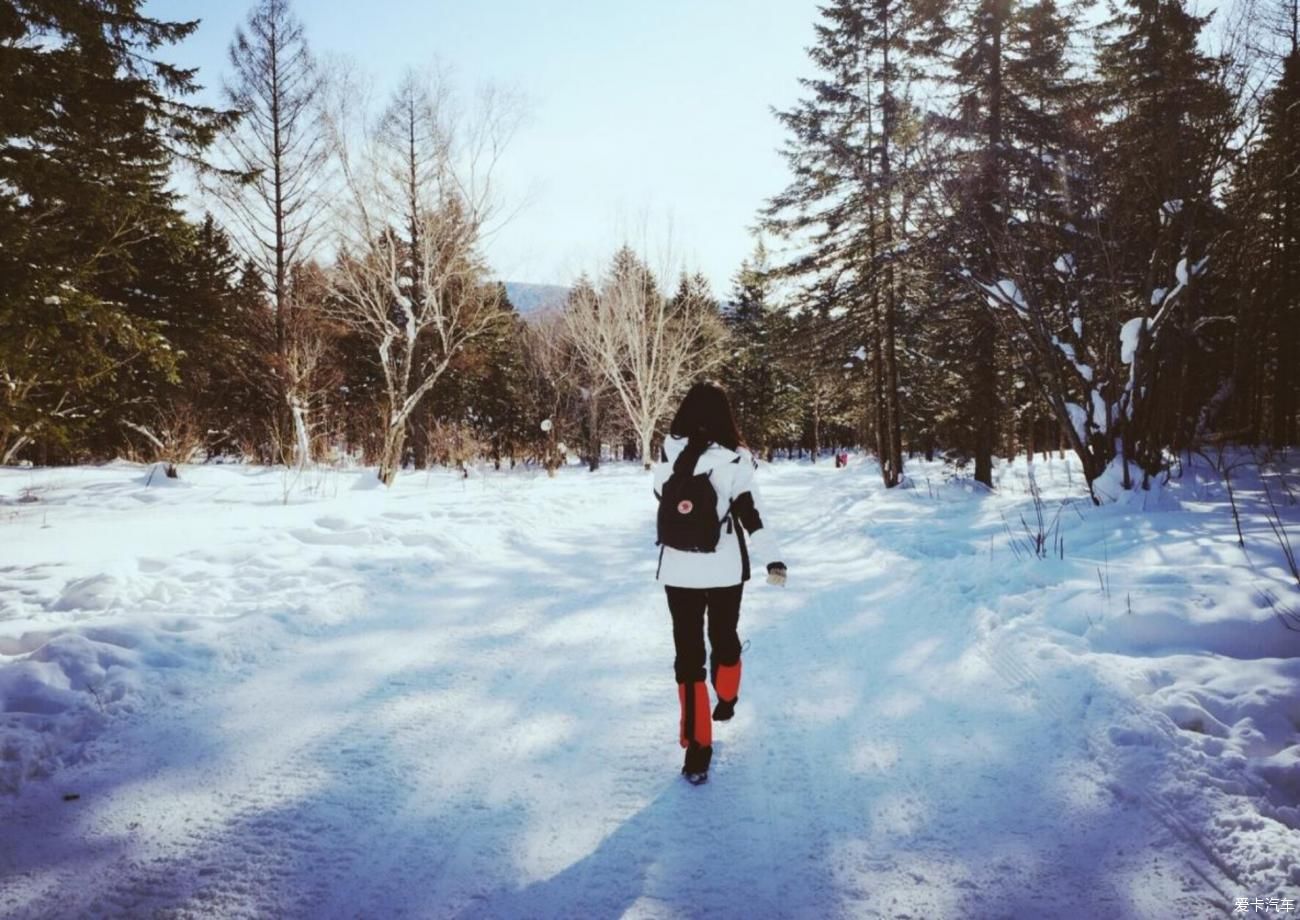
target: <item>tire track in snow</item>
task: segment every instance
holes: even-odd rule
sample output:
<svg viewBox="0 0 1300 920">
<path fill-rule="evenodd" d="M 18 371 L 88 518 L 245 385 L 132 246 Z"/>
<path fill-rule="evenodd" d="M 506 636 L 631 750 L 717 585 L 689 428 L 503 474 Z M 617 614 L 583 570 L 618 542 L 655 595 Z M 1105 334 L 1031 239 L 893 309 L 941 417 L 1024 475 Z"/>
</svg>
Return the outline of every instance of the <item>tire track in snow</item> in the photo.
<svg viewBox="0 0 1300 920">
<path fill-rule="evenodd" d="M 1182 863 L 1220 897 L 1218 901 L 1206 896 L 1207 906 L 1217 910 L 1229 910 L 1234 899 L 1227 889 L 1240 890 L 1240 881 L 1225 857 L 1214 844 L 1181 816 L 1178 808 L 1162 789 L 1143 786 L 1135 790 L 1121 790 L 1111 785 L 1112 792 L 1118 796 L 1134 796 L 1144 809 L 1169 832 L 1199 853 L 1209 864 L 1204 866 L 1187 857 Z M 1008 690 L 1014 694 L 1028 693 L 1062 725 L 1076 721 L 1072 705 L 1053 688 L 1048 688 L 1031 664 L 999 630 L 987 632 L 977 643 L 977 651 L 1004 682 Z M 1090 690 L 1085 693 L 1084 705 L 1089 705 L 1095 696 L 1106 693 L 1108 705 L 1146 726 L 1154 737 L 1162 739 L 1171 754 L 1177 750 L 1176 739 L 1166 717 L 1134 697 L 1116 695 L 1105 690 L 1089 675 Z M 1100 730 L 1095 728 L 1077 737 L 1080 746 L 1098 767 L 1105 769 L 1101 751 L 1114 746 L 1109 738 L 1103 738 Z"/>
<path fill-rule="evenodd" d="M 241 777 L 242 792 L 214 792 L 197 804 L 178 838 L 163 845 L 142 847 L 151 854 L 145 859 L 110 859 L 96 870 L 91 884 L 53 885 L 54 892 L 29 904 L 29 916 L 316 915 L 341 891 L 340 881 L 358 877 L 354 870 L 364 853 L 379 850 L 394 829 L 400 790 L 406 786 L 386 759 L 403 725 L 381 730 L 384 699 L 367 704 L 341 706 L 327 730 L 271 760 L 262 759 L 257 772 Z M 435 854 L 438 840 L 408 831 L 398 838 L 397 856 L 386 863 L 400 872 L 413 864 L 452 866 L 463 853 L 461 841 L 476 824 L 471 815 L 452 816 L 451 846 Z M 454 715 L 433 710 L 433 722 L 455 725 Z M 531 685 L 514 688 L 530 697 L 541 676 Z M 92 892 L 80 901 L 69 893 L 88 889 Z M 500 574 L 487 567 L 482 574 L 492 580 Z M 506 658 L 502 649 L 490 649 L 501 663 Z M 282 649 L 277 658 L 291 658 L 293 649 Z M 315 638 L 328 638 L 332 630 L 325 630 Z M 269 659 L 260 666 L 279 666 Z M 298 889 L 292 897 L 278 894 Z"/>
<path fill-rule="evenodd" d="M 368 755 L 381 744 L 382 733 L 366 731 L 359 717 L 348 726 L 355 732 L 351 746 L 340 748 L 333 735 L 299 746 L 248 777 L 242 791 L 218 793 L 196 816 L 172 852 L 156 856 L 146 865 L 108 866 L 104 873 L 109 882 L 106 892 L 87 907 L 89 916 L 309 916 L 326 904 L 334 882 L 347 875 L 373 825 L 394 812 L 395 783 L 388 765 Z M 358 784 L 369 790 L 364 800 L 352 792 Z"/>
</svg>

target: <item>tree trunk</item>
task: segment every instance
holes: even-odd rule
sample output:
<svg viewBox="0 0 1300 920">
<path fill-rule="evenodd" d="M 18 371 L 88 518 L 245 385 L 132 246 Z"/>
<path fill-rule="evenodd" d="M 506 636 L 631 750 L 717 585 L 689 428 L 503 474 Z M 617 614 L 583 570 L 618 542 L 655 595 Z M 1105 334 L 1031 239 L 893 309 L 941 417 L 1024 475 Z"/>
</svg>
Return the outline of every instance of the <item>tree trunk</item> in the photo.
<svg viewBox="0 0 1300 920">
<path fill-rule="evenodd" d="M 1002 39 L 1009 8 L 1000 2 L 996 13 L 990 17 L 991 43 L 987 88 L 989 109 L 981 206 L 982 231 L 993 237 L 987 256 L 986 275 L 996 281 L 998 274 L 996 252 L 1005 218 L 1001 206 L 1003 177 L 1001 164 L 1003 140 L 1002 109 Z M 991 488 L 997 413 L 996 368 L 996 328 L 988 310 L 980 309 L 976 317 L 973 339 L 976 364 L 972 395 L 975 408 L 976 435 L 975 442 L 975 479 Z"/>
<path fill-rule="evenodd" d="M 587 459 L 589 471 L 595 471 L 599 468 L 601 448 L 599 404 L 599 399 L 595 391 L 591 389 L 588 401 L 588 432 Z"/>
<path fill-rule="evenodd" d="M 878 294 L 873 292 L 871 302 L 872 324 L 872 385 L 874 401 L 875 437 L 876 453 L 881 468 L 882 478 L 886 487 L 892 486 L 889 477 L 889 413 L 886 407 L 884 374 L 883 341 Z"/>
<path fill-rule="evenodd" d="M 295 400 L 291 405 L 292 419 L 295 438 L 295 452 L 294 465 L 300 469 L 306 466 L 310 459 L 310 442 L 306 417 L 306 408 Z"/>
<path fill-rule="evenodd" d="M 379 466 L 379 478 L 385 486 L 391 486 L 401 466 L 401 460 L 406 438 L 406 428 L 405 419 L 392 421 L 386 426 Z"/>
<path fill-rule="evenodd" d="M 991 319 L 984 310 L 980 310 L 975 321 L 974 351 L 977 363 L 972 383 L 971 398 L 974 413 L 975 435 L 974 456 L 975 466 L 974 479 L 991 488 L 993 484 L 992 473 L 996 410 L 995 333 Z"/>
<path fill-rule="evenodd" d="M 817 400 L 814 400 L 813 407 L 812 427 L 811 436 L 811 458 L 813 463 L 816 463 L 820 447 L 820 408 Z"/>
<path fill-rule="evenodd" d="M 885 308 L 885 391 L 888 426 L 887 438 L 890 461 L 889 476 L 885 484 L 890 487 L 897 486 L 901 482 L 903 470 L 901 427 L 901 411 L 896 352 L 895 296 L 893 288 L 893 270 L 891 266 L 887 271 L 887 294 Z"/>
<path fill-rule="evenodd" d="M 881 457 L 885 485 L 892 488 L 901 482 L 903 464 L 901 434 L 901 412 L 896 351 L 896 292 L 895 288 L 892 168 L 890 145 L 892 138 L 895 101 L 891 84 L 889 14 L 883 15 L 882 70 L 883 87 L 882 102 L 881 171 L 882 176 L 885 265 L 884 278 L 885 290 L 883 340 L 885 416 L 887 455 Z"/>
<path fill-rule="evenodd" d="M 1275 355 L 1272 394 L 1271 442 L 1274 449 L 1283 449 L 1296 443 L 1296 420 L 1298 379 L 1295 355 L 1300 354 L 1300 333 L 1296 328 L 1300 321 L 1297 315 L 1300 279 L 1300 271 L 1296 264 L 1300 259 L 1297 243 L 1300 232 L 1296 226 L 1300 202 L 1294 201 L 1290 186 L 1298 180 L 1289 175 L 1287 188 L 1278 196 L 1281 215 L 1281 238 L 1277 256 L 1283 280 L 1273 297 L 1274 301 L 1272 329 Z M 1300 170 L 1300 166 L 1287 162 L 1288 167 Z"/>
</svg>

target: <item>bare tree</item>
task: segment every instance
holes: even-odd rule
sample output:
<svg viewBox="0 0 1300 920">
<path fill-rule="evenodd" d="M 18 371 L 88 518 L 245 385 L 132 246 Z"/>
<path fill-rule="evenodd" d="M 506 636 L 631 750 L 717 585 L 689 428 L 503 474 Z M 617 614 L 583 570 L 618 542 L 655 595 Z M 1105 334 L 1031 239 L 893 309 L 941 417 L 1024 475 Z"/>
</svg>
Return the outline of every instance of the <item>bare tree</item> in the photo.
<svg viewBox="0 0 1300 920">
<path fill-rule="evenodd" d="M 411 74 L 406 77 L 387 108 L 373 121 L 349 108 L 346 89 L 332 118 L 334 142 L 346 190 L 340 218 L 340 254 L 331 277 L 331 313 L 373 346 L 383 377 L 382 412 L 383 438 L 379 477 L 390 485 L 401 465 L 409 418 L 449 367 L 456 353 L 491 330 L 506 314 L 499 308 L 500 287 L 486 283 L 486 268 L 477 250 L 481 235 L 495 213 L 492 175 L 517 120 L 515 106 L 501 95 L 484 94 L 473 117 L 461 116 L 449 91 L 440 81 L 425 82 Z"/>
<path fill-rule="evenodd" d="M 321 79 L 300 22 L 293 16 L 289 0 L 260 0 L 236 35 L 228 51 L 234 77 L 225 86 L 226 100 L 243 115 L 222 141 L 229 171 L 223 173 L 218 195 L 233 222 L 234 235 L 256 267 L 272 297 L 275 324 L 274 351 L 269 363 L 275 375 L 280 422 L 293 425 L 292 443 L 303 449 L 307 444 L 308 377 L 292 373 L 301 366 L 301 355 L 315 346 L 291 341 L 295 328 L 306 328 L 290 315 L 294 307 L 291 276 L 297 265 L 310 257 L 327 197 L 322 193 L 321 182 L 328 159 L 328 148 L 320 119 Z M 296 450 L 295 463 L 304 464 L 310 457 Z"/>
<path fill-rule="evenodd" d="M 599 469 L 605 436 L 611 434 L 608 416 L 614 408 L 611 389 L 603 373 L 589 365 L 571 340 L 564 312 L 579 302 L 592 303 L 597 295 L 588 278 L 583 274 L 576 282 L 566 298 L 566 306 L 530 317 L 526 340 L 531 392 L 540 405 L 556 423 L 551 434 L 582 445 L 579 451 L 590 472 Z"/>
<path fill-rule="evenodd" d="M 689 290 L 684 297 L 665 298 L 646 263 L 626 247 L 616 255 L 613 266 L 598 289 L 578 287 L 564 312 L 568 335 L 586 364 L 605 380 L 616 395 L 640 444 L 643 465 L 648 470 L 653 462 L 651 446 L 656 427 L 668 416 L 674 404 L 693 379 L 719 364 L 725 354 L 719 345 L 726 334 L 713 302 L 696 290 Z"/>
<path fill-rule="evenodd" d="M 574 417 L 585 369 L 579 354 L 568 340 L 566 322 L 561 312 L 550 312 L 539 316 L 527 326 L 524 339 L 527 359 L 529 394 L 539 418 L 529 420 L 535 431 L 542 431 L 541 437 L 534 434 L 536 451 L 551 476 L 563 460 L 558 455 L 558 444 L 577 432 Z"/>
</svg>

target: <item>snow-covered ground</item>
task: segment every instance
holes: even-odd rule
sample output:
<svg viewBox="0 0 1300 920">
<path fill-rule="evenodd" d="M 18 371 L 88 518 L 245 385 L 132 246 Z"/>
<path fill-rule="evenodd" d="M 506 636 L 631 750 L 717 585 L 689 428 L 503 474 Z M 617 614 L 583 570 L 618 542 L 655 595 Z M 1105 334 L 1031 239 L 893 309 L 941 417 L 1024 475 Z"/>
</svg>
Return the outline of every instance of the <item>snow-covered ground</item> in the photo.
<svg viewBox="0 0 1300 920">
<path fill-rule="evenodd" d="M 718 727 L 711 781 L 698 789 L 681 782 L 669 623 L 655 571 L 649 477 L 628 464 L 587 472 L 402 475 L 390 493 L 372 487 L 369 472 L 312 472 L 293 484 L 279 471 L 217 466 L 185 468 L 179 483 L 135 466 L 0 472 L 0 913 L 6 916 L 601 917 L 1228 917 L 1238 898 L 1300 899 L 1300 635 L 1280 623 L 1300 598 L 1265 516 L 1259 473 L 1243 465 L 1234 478 L 1247 546 L 1239 547 L 1222 480 L 1207 467 L 1097 509 L 1083 499 L 1079 473 L 1063 460 L 1003 465 L 994 495 L 934 464 L 911 463 L 908 488 L 886 492 L 868 460 L 846 468 L 781 462 L 760 472 L 770 525 L 779 531 L 791 570 L 787 589 L 750 583 L 741 619 L 746 678 L 735 721 Z M 1031 474 L 1045 501 L 1048 559 L 1027 553 Z M 1293 534 L 1300 538 L 1300 512 L 1273 467 L 1266 477 Z"/>
</svg>

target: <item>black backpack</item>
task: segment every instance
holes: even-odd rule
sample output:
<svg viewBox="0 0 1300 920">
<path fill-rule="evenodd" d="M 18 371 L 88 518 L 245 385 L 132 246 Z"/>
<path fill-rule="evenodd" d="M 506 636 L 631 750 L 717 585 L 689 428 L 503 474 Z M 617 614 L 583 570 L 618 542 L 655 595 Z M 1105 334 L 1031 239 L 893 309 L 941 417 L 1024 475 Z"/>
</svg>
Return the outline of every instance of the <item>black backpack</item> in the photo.
<svg viewBox="0 0 1300 920">
<path fill-rule="evenodd" d="M 711 471 L 696 475 L 693 468 L 704 450 L 687 445 L 674 463 L 673 472 L 663 486 L 657 517 L 657 544 L 688 552 L 715 552 L 718 543 L 723 522 L 717 515 L 717 493 L 711 481 Z"/>
</svg>

